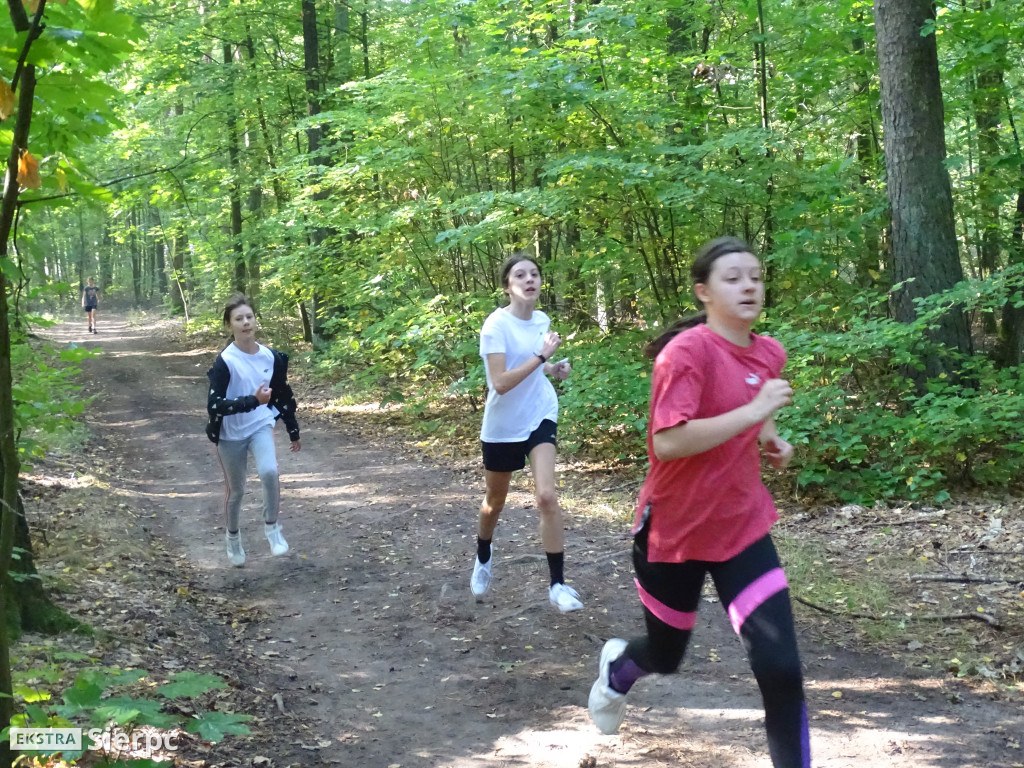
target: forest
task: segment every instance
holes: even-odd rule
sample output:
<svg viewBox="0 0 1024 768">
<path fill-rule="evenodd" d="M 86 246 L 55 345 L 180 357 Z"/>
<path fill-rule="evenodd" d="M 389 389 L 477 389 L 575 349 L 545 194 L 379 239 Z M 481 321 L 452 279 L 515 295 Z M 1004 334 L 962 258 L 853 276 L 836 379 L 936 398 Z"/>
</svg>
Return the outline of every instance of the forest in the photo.
<svg viewBox="0 0 1024 768">
<path fill-rule="evenodd" d="M 580 386 L 563 391 L 565 438 L 572 447 L 626 459 L 643 455 L 647 379 L 640 347 L 656 328 L 694 309 L 687 264 L 700 244 L 722 233 L 746 238 L 766 260 L 768 297 L 762 329 L 785 343 L 797 402 L 780 424 L 802 452 L 794 489 L 857 501 L 896 497 L 943 500 L 956 485 L 1008 483 L 1021 475 L 1021 282 L 1024 164 L 1017 124 L 1024 15 L 1010 3 L 731 2 L 667 3 L 252 3 L 13 3 L 3 49 L 5 147 L 22 189 L 7 184 L 4 204 L 9 313 L 76 301 L 88 275 L 112 298 L 202 318 L 232 289 L 250 293 L 263 312 L 297 316 L 321 370 L 387 402 L 477 408 L 484 381 L 475 342 L 481 321 L 500 299 L 495 266 L 515 248 L 534 249 L 545 273 L 544 304 L 565 328 Z"/>
<path fill-rule="evenodd" d="M 502 300 L 497 267 L 514 250 L 529 249 L 544 272 L 542 306 L 563 334 L 575 375 L 560 386 L 560 444 L 566 452 L 626 465 L 644 462 L 650 365 L 642 346 L 664 326 L 697 309 L 688 272 L 693 255 L 707 240 L 728 233 L 750 242 L 765 266 L 766 302 L 759 329 L 784 343 L 795 402 L 778 417 L 779 431 L 798 451 L 786 481 L 793 496 L 864 505 L 896 500 L 941 505 L 967 492 L 1018 490 L 1024 464 L 1024 159 L 1019 124 L 1024 117 L 1024 6 L 1008 0 L 670 0 L 656 4 L 638 0 L 299 0 L 9 0 L 0 28 L 0 151 L 7 157 L 0 213 L 0 461 L 4 470 L 0 573 L 11 568 L 21 464 L 47 450 L 29 426 L 72 417 L 82 405 L 34 396 L 62 374 L 31 351 L 32 328 L 78 307 L 84 282 L 93 276 L 109 308 L 159 308 L 195 328 L 214 327 L 223 298 L 238 290 L 251 297 L 261 316 L 289 319 L 293 351 L 307 354 L 311 370 L 354 397 L 416 413 L 423 433 L 442 438 L 457 433 L 446 413 L 477 414 L 486 390 L 478 344 L 480 324 Z M 71 371 L 82 356 L 63 351 Z"/>
</svg>

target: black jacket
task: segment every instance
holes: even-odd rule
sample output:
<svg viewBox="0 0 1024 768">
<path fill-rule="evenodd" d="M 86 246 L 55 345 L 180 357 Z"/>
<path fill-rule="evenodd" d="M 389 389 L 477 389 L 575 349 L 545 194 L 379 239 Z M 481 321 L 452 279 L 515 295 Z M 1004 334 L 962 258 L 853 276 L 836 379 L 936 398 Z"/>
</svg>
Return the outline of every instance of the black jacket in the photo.
<svg viewBox="0 0 1024 768">
<path fill-rule="evenodd" d="M 219 354 L 213 366 L 207 373 L 210 384 L 207 408 L 209 416 L 206 432 L 209 439 L 214 443 L 219 442 L 221 425 L 224 416 L 239 413 L 249 412 L 261 406 L 255 395 L 246 395 L 236 399 L 227 399 L 226 395 L 230 377 L 230 369 Z M 299 428 L 295 415 L 297 405 L 292 391 L 287 382 L 288 356 L 271 348 L 274 360 L 273 370 L 269 386 L 273 390 L 268 406 L 274 406 L 278 411 L 277 417 L 283 420 L 291 441 L 295 442 L 300 439 Z"/>
</svg>

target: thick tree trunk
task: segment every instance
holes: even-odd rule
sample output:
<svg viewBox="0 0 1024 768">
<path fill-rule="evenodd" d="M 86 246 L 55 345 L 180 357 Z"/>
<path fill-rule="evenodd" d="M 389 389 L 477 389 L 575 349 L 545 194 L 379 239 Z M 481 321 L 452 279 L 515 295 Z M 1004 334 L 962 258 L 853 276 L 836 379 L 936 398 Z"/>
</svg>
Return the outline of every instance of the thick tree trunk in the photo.
<svg viewBox="0 0 1024 768">
<path fill-rule="evenodd" d="M 957 248 L 950 180 L 944 164 L 946 156 L 943 109 L 935 35 L 921 35 L 924 24 L 935 16 L 932 0 L 875 0 L 875 12 L 888 191 L 892 214 L 892 248 L 895 280 L 900 286 L 894 296 L 895 318 L 906 323 L 916 319 L 915 299 L 939 293 L 960 281 L 963 275 Z M 933 334 L 934 341 L 967 354 L 972 349 L 969 328 L 963 311 L 949 311 Z M 955 374 L 954 365 L 946 356 L 930 354 L 925 361 L 925 375 L 930 378 L 944 373 Z"/>
<path fill-rule="evenodd" d="M 35 565 L 35 557 L 30 535 L 30 531 L 22 502 L 19 496 L 15 523 L 14 546 L 18 550 L 18 557 L 12 561 L 10 571 L 17 577 L 11 580 L 11 589 L 16 605 L 9 607 L 8 617 L 16 623 L 21 632 L 33 632 L 53 635 L 83 626 L 51 601 L 44 590 Z"/>
</svg>

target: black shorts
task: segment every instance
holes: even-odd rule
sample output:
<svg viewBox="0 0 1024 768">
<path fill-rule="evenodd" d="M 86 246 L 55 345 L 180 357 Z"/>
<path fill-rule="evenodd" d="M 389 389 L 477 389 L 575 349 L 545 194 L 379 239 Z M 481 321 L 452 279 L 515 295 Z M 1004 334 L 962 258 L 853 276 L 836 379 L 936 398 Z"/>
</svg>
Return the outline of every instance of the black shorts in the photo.
<svg viewBox="0 0 1024 768">
<path fill-rule="evenodd" d="M 549 443 L 556 446 L 557 423 L 546 418 L 524 441 L 503 443 L 491 443 L 481 441 L 484 466 L 486 470 L 497 472 L 511 472 L 524 469 L 526 460 L 533 448 L 542 443 Z"/>
<path fill-rule="evenodd" d="M 87 313 L 96 310 L 98 305 L 87 305 L 89 304 L 85 305 L 84 310 Z"/>
</svg>

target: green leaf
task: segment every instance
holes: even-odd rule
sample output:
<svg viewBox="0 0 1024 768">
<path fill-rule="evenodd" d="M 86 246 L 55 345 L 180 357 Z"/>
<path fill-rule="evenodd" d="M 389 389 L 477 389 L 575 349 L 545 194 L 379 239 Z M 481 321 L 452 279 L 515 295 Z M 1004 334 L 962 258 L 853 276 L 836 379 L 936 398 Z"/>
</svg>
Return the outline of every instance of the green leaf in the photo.
<svg viewBox="0 0 1024 768">
<path fill-rule="evenodd" d="M 205 741 L 216 742 L 222 740 L 225 735 L 237 735 L 242 736 L 250 734 L 250 729 L 242 723 L 253 720 L 252 716 L 240 714 L 217 712 L 208 712 L 198 716 L 185 727 L 188 732 L 195 733 L 202 737 Z"/>
<path fill-rule="evenodd" d="M 216 674 L 200 674 L 190 671 L 183 671 L 173 676 L 170 682 L 157 688 L 158 693 L 168 698 L 195 697 L 210 690 L 226 688 L 227 684 Z"/>
<path fill-rule="evenodd" d="M 100 686 L 85 680 L 80 677 L 73 686 L 65 691 L 63 697 L 64 705 L 59 705 L 55 709 L 60 715 L 69 718 L 89 710 L 93 709 L 101 704 L 103 690 Z"/>
</svg>

